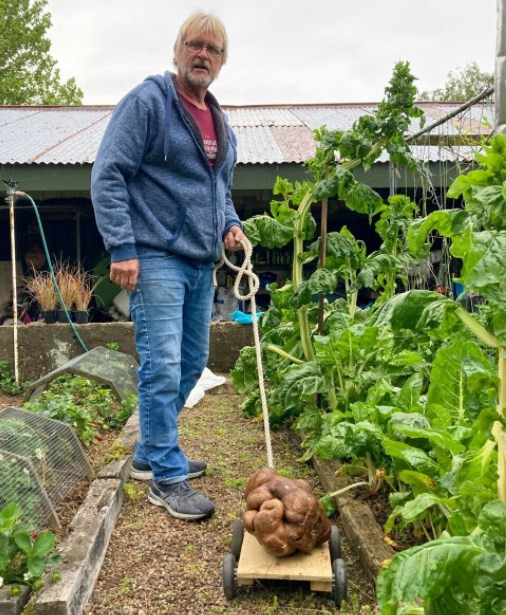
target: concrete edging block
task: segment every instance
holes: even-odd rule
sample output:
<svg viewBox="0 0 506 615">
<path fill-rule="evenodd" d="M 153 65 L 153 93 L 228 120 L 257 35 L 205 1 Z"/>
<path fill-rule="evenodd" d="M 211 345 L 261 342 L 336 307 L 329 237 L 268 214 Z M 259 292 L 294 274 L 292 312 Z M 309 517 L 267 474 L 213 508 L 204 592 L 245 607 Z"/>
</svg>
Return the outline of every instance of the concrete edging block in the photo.
<svg viewBox="0 0 506 615">
<path fill-rule="evenodd" d="M 92 484 L 85 500 L 76 514 L 69 528 L 69 535 L 59 546 L 62 562 L 58 569 L 62 579 L 56 583 L 49 583 L 40 591 L 35 601 L 35 614 L 40 615 L 79 615 L 84 611 L 99 573 L 117 517 L 123 502 L 123 482 L 118 479 L 96 479 Z"/>
<path fill-rule="evenodd" d="M 3 615 L 19 615 L 29 599 L 31 591 L 29 587 L 25 586 L 20 586 L 20 594 L 17 596 L 11 596 L 10 591 L 10 586 L 5 586 L 0 588 L 0 613 Z"/>
</svg>

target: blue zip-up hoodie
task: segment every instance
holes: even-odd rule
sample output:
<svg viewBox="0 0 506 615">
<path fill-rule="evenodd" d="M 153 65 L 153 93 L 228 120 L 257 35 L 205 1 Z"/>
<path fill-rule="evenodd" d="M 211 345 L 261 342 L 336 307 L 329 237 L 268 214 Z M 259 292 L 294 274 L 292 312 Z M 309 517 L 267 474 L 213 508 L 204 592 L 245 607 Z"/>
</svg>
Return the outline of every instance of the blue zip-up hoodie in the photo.
<svg viewBox="0 0 506 615">
<path fill-rule="evenodd" d="M 173 84 L 173 74 L 167 73 L 149 77 L 124 97 L 115 108 L 104 135 L 92 171 L 92 199 L 98 227 L 113 262 L 137 257 L 136 247 L 148 247 L 162 250 L 202 263 L 219 261 L 222 250 L 224 233 L 233 225 L 242 227 L 231 200 L 232 173 L 236 160 L 236 139 L 215 98 L 208 91 L 206 100 L 214 119 L 218 149 L 214 166 L 210 165 L 206 156 L 199 127 L 180 99 Z"/>
</svg>

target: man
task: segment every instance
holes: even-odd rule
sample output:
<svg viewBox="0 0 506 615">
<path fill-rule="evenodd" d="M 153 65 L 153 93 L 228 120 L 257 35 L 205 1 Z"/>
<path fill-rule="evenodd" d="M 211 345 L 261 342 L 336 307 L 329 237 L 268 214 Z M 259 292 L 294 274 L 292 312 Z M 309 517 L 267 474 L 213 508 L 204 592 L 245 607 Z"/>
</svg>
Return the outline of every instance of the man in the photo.
<svg viewBox="0 0 506 615">
<path fill-rule="evenodd" d="M 183 519 L 202 519 L 214 513 L 213 503 L 190 486 L 189 479 L 202 475 L 206 468 L 205 462 L 188 460 L 179 446 L 177 417 L 207 362 L 213 289 L 211 278 L 213 264 L 219 259 L 223 246 L 231 251 L 241 249 L 242 228 L 231 199 L 232 174 L 236 159 L 236 140 L 216 100 L 207 90 L 227 60 L 227 36 L 222 22 L 211 14 L 197 12 L 189 17 L 181 27 L 174 46 L 174 62 L 178 73 L 152 76 L 131 91 L 116 107 L 102 141 L 92 172 L 92 196 L 98 226 L 111 257 L 110 280 L 129 290 L 136 345 L 141 361 L 139 372 L 139 408 L 141 435 L 132 466 L 132 477 L 143 480 L 153 479 L 148 497 L 151 503 L 165 507 L 172 516 Z"/>
</svg>

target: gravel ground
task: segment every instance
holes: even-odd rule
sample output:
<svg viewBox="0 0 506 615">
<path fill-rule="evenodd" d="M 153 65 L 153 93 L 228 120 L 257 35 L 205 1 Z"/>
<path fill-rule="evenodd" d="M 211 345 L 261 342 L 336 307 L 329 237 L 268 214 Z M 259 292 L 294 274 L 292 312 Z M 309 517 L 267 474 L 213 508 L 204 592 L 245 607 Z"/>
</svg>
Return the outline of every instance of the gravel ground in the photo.
<svg viewBox="0 0 506 615">
<path fill-rule="evenodd" d="M 197 407 L 184 411 L 181 417 L 181 441 L 187 456 L 208 461 L 208 474 L 192 483 L 215 502 L 216 512 L 211 519 L 201 522 L 187 522 L 171 518 L 163 509 L 150 505 L 146 496 L 149 484 L 131 480 L 125 487 L 125 504 L 119 516 L 99 578 L 86 611 L 87 615 L 121 614 L 150 615 L 222 613 L 239 614 L 303 614 L 320 613 L 365 614 L 375 611 L 374 589 L 366 580 L 355 553 L 344 543 L 343 548 L 348 575 L 349 599 L 347 605 L 339 611 L 334 607 L 329 594 L 309 591 L 309 584 L 289 582 L 258 582 L 251 588 L 240 587 L 238 597 L 228 604 L 223 594 L 221 566 L 224 554 L 228 551 L 233 521 L 242 517 L 244 506 L 242 495 L 249 475 L 265 464 L 265 448 L 262 424 L 242 417 L 239 411 L 240 396 L 219 394 L 206 396 Z M 287 476 L 306 479 L 313 485 L 318 495 L 322 493 L 312 466 L 294 461 L 301 454 L 295 437 L 288 429 L 272 433 L 275 468 Z"/>
</svg>

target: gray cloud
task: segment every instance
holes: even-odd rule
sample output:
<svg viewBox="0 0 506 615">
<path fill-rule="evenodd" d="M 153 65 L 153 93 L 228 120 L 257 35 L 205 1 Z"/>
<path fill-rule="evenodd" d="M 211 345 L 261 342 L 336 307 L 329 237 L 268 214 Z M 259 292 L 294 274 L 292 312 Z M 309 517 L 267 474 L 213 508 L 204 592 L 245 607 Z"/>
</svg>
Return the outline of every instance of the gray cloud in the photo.
<svg viewBox="0 0 506 615">
<path fill-rule="evenodd" d="M 50 0 L 47 6 L 53 17 L 52 50 L 65 78 L 73 75 L 85 92 L 85 102 L 89 104 L 112 104 L 147 75 L 172 68 L 172 45 L 180 24 L 195 7 L 214 11 L 225 21 L 230 39 L 230 59 L 212 89 L 223 104 L 304 103 L 366 101 L 380 100 L 396 60 L 409 60 L 421 90 L 437 88 L 443 84 L 449 71 L 476 60 L 483 70 L 492 71 L 494 66 L 496 19 L 496 0 L 482 0 L 479 4 L 474 0 L 260 0 L 248 3 L 237 0 L 202 0 L 198 6 L 161 0 Z"/>
</svg>

